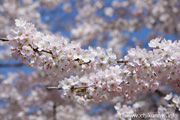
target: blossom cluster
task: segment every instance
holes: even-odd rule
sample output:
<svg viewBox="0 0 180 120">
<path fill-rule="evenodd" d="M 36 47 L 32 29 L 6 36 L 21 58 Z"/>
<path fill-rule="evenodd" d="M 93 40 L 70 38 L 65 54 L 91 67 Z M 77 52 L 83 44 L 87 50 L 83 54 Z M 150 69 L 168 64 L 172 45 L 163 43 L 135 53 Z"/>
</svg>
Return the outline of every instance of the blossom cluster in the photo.
<svg viewBox="0 0 180 120">
<path fill-rule="evenodd" d="M 131 114 L 132 116 L 135 112 L 135 109 L 133 107 L 125 105 L 121 105 L 121 103 L 117 103 L 114 107 L 116 111 L 117 111 L 116 116 L 118 119 L 127 119 L 131 120 L 132 119 Z"/>
<path fill-rule="evenodd" d="M 115 63 L 116 55 L 112 53 L 112 49 L 105 50 L 99 47 L 95 49 L 90 47 L 86 50 L 81 48 L 80 44 L 73 42 L 67 43 L 69 42 L 65 39 L 61 38 L 62 39 L 59 39 L 52 35 L 46 35 L 42 33 L 37 31 L 33 24 L 29 23 L 22 19 L 16 19 L 16 28 L 12 29 L 10 34 L 9 34 L 7 38 L 11 41 L 8 43 L 12 46 L 11 50 L 13 51 L 12 56 L 17 60 L 18 58 L 20 62 L 32 67 L 39 69 L 44 69 L 46 73 L 51 73 L 51 75 L 58 76 L 56 77 L 62 78 L 65 76 L 74 74 L 78 74 L 83 73 L 83 74 L 88 73 L 92 71 L 102 70 L 111 65 Z"/>
<path fill-rule="evenodd" d="M 179 118 L 179 113 L 180 109 L 179 103 L 180 105 L 180 97 L 177 95 L 173 95 L 175 94 L 172 93 L 168 94 L 164 97 L 160 96 L 159 100 L 157 100 L 161 103 L 156 103 L 157 104 L 153 106 L 156 107 L 154 111 L 150 111 L 148 107 L 148 103 L 151 107 L 152 105 L 152 104 L 149 100 L 149 98 L 147 99 L 143 99 L 143 101 L 140 101 L 136 100 L 137 102 L 129 104 L 130 105 L 122 105 L 121 103 L 117 103 L 114 107 L 117 112 L 115 116 L 119 119 L 127 119 L 131 120 L 140 118 L 141 119 L 143 118 L 152 120 L 156 119 L 161 120 L 167 119 L 168 120 L 178 120 Z M 144 108 L 147 108 L 148 110 L 147 112 Z"/>
<path fill-rule="evenodd" d="M 46 89 L 46 85 L 48 85 L 52 84 L 49 80 L 49 78 L 45 75 L 44 75 L 42 71 L 33 71 L 31 74 L 27 75 L 21 71 L 22 72 L 12 73 L 8 72 L 7 76 L 4 76 L 0 74 L 0 92 L 1 90 L 0 98 L 1 104 L 0 108 L 0 112 L 1 120 L 25 120 L 23 119 L 30 120 L 52 120 L 56 119 L 61 118 L 61 120 L 71 120 L 69 119 L 78 120 L 85 120 L 83 119 L 92 120 L 105 120 L 114 119 L 114 113 L 112 113 L 107 110 L 103 112 L 104 114 L 102 115 L 98 113 L 95 114 L 97 115 L 91 115 L 91 107 L 89 106 L 84 106 L 80 104 L 76 103 L 72 101 L 66 101 L 60 98 L 61 97 L 56 94 L 60 94 L 56 90 L 50 91 Z"/>
<path fill-rule="evenodd" d="M 173 93 L 171 93 L 167 95 L 163 98 L 168 101 L 169 101 L 169 105 L 168 103 L 167 106 L 175 111 L 177 108 L 179 112 L 180 110 L 180 96 L 176 95 L 173 95 Z"/>
<path fill-rule="evenodd" d="M 149 91 L 156 91 L 159 85 L 163 85 L 167 84 L 178 92 L 180 91 L 179 68 L 179 41 L 172 42 L 158 38 L 151 41 L 149 45 L 151 48 L 151 52 L 137 47 L 128 51 L 128 55 L 126 55 L 121 65 L 116 64 L 116 54 L 118 57 L 122 56 L 119 50 L 126 43 L 128 36 L 123 35 L 121 30 L 126 30 L 130 32 L 136 30 L 145 25 L 153 31 L 158 31 L 166 33 L 179 34 L 180 29 L 179 16 L 179 0 L 173 0 L 169 1 L 165 0 L 134 0 L 124 1 L 112 0 L 111 5 L 106 5 L 106 0 L 95 1 L 89 0 L 81 1 L 55 0 L 57 1 L 45 0 L 36 1 L 30 0 L 2 0 L 0 7 L 1 14 L 0 19 L 1 22 L 0 29 L 1 38 L 8 34 L 14 18 L 23 18 L 36 24 L 38 30 L 42 30 L 43 33 L 38 32 L 34 26 L 23 20 L 16 20 L 16 28 L 11 32 L 9 37 L 12 47 L 13 57 L 30 67 L 38 68 L 44 76 L 43 78 L 36 74 L 31 74 L 31 76 L 25 76 L 20 85 L 18 80 L 16 85 L 12 84 L 15 74 L 9 74 L 10 77 L 5 81 L 0 82 L 2 94 L 0 96 L 0 100 L 9 100 L 10 104 L 2 105 L 0 116 L 4 119 L 28 119 L 32 120 L 36 119 L 41 120 L 52 119 L 53 103 L 48 101 L 61 101 L 57 98 L 58 90 L 53 93 L 46 93 L 44 89 L 33 89 L 29 95 L 25 96 L 22 90 L 30 88 L 34 86 L 36 80 L 43 79 L 41 82 L 48 86 L 53 84 L 51 79 L 56 80 L 60 80 L 59 84 L 59 88 L 63 97 L 70 98 L 79 102 L 84 103 L 90 101 L 108 101 L 118 96 L 124 97 L 129 99 L 133 98 L 137 99 L 136 95 L 142 92 L 145 93 Z M 89 44 L 93 39 L 97 40 L 98 45 L 106 45 L 114 49 L 105 50 L 99 47 L 94 49 L 90 47 L 86 50 L 82 49 L 79 44 L 73 42 L 69 43 L 67 40 L 59 38 L 56 36 L 42 34 L 48 33 L 47 26 L 40 20 L 41 16 L 38 10 L 43 7 L 50 8 L 55 7 L 58 3 L 62 3 L 63 7 L 63 11 L 69 14 L 76 9 L 78 14 L 75 21 L 70 16 L 71 26 L 67 26 L 63 24 L 63 28 L 67 29 L 71 32 L 72 38 L 83 44 Z M 115 116 L 113 114 L 111 118 L 99 116 L 93 118 L 84 113 L 79 106 L 76 110 L 75 106 L 59 106 L 57 110 L 56 116 L 65 119 L 107 119 L 111 119 Z M 158 108 L 158 113 L 163 113 L 167 114 L 177 112 L 180 105 L 179 96 L 171 94 L 164 98 L 168 100 L 168 106 L 163 105 Z M 133 105 L 134 108 L 125 105 L 121 107 L 120 105 L 115 107 L 117 111 L 117 117 L 123 113 L 135 113 L 135 107 L 139 108 L 145 105 L 150 104 L 149 99 L 153 99 L 153 97 L 146 95 L 146 101 L 139 102 Z M 10 57 L 10 50 L 1 50 L 0 59 L 5 60 Z M 36 109 L 33 114 L 28 114 L 28 108 L 32 107 L 36 108 L 35 102 L 42 106 L 42 110 Z M 142 109 L 148 111 L 153 110 L 146 106 Z M 55 29 L 63 29 L 58 24 Z M 56 22 L 63 19 L 57 18 L 55 24 L 62 22 Z M 50 19 L 47 14 L 46 20 Z M 153 106 L 157 107 L 154 102 L 153 100 Z M 159 97 L 158 102 L 162 102 Z M 0 74 L 0 80 L 3 78 Z M 116 53 L 115 56 L 112 51 Z M 98 14 L 100 12 L 103 14 Z"/>
<path fill-rule="evenodd" d="M 177 116 L 179 111 L 180 100 L 179 96 L 171 93 L 164 98 L 160 95 L 157 102 L 152 101 L 152 96 L 157 93 L 150 93 L 152 94 L 147 93 L 142 96 L 137 96 L 135 101 L 128 101 L 121 99 L 119 96 L 114 103 L 121 102 L 115 105 L 116 114 L 111 112 L 104 109 L 100 113 L 96 113 L 96 115 L 90 115 L 90 108 L 87 106 L 83 106 L 73 102 L 72 100 L 70 103 L 59 98 L 61 97 L 56 95 L 59 93 L 56 90 L 52 91 L 47 91 L 43 86 L 35 87 L 37 85 L 43 85 L 50 84 L 49 78 L 40 71 L 35 71 L 29 75 L 25 75 L 23 72 L 15 73 L 8 73 L 8 78 L 0 74 L 0 80 L 4 80 L 0 84 L 0 91 L 4 91 L 0 95 L 0 100 L 5 101 L 3 100 L 8 100 L 9 104 L 1 105 L 0 107 L 1 113 L 0 111 L 1 118 L 9 120 L 13 119 L 16 120 L 22 119 L 32 120 L 36 119 L 41 120 L 46 120 L 53 119 L 53 107 L 56 101 L 56 115 L 55 113 L 56 118 L 60 118 L 63 120 L 67 120 L 72 119 L 79 120 L 83 119 L 92 120 L 108 120 L 129 119 L 133 119 L 132 115 L 139 115 L 147 112 L 150 113 L 156 113 L 168 116 L 169 115 L 175 115 L 170 117 L 174 120 L 178 120 Z M 171 90 L 166 89 L 168 88 L 162 87 L 165 89 L 157 89 L 164 94 L 165 94 Z M 30 88 L 31 93 L 26 93 L 26 89 L 29 91 Z M 34 110 L 30 112 L 29 108 L 34 109 Z M 112 104 L 109 100 L 107 104 Z M 161 99 L 165 100 L 166 102 L 162 101 Z M 13 83 L 16 82 L 16 84 Z M 161 119 L 164 120 L 164 118 Z M 114 102 L 112 105 L 113 106 Z"/>
<path fill-rule="evenodd" d="M 179 41 L 172 41 L 159 38 L 154 39 L 150 41 L 149 46 L 153 49 L 149 51 L 142 49 L 138 47 L 130 49 L 127 54 L 124 58 L 124 60 L 120 60 L 122 64 L 120 65 L 117 64 L 116 55 L 112 53 L 112 49 L 105 50 L 99 47 L 95 48 L 82 49 L 78 43 L 72 42 L 68 43 L 68 41 L 62 38 L 60 40 L 55 37 L 51 35 L 46 35 L 42 33 L 37 31 L 33 24 L 28 23 L 24 20 L 20 19 L 16 19 L 16 28 L 12 29 L 10 35 L 8 35 L 9 43 L 12 47 L 12 56 L 17 60 L 19 57 L 20 62 L 37 69 L 42 69 L 48 74 L 60 79 L 59 88 L 63 90 L 63 96 L 85 102 L 93 100 L 101 101 L 109 99 L 113 97 L 121 95 L 128 99 L 132 98 L 136 95 L 142 92 L 144 93 L 150 90 L 153 92 L 157 89 L 159 85 L 167 84 L 173 88 L 178 92 L 180 88 L 179 85 L 179 56 L 178 52 L 180 48 Z M 65 78 L 62 82 L 62 78 Z"/>
<path fill-rule="evenodd" d="M 145 49 L 141 49 L 138 47 L 130 49 L 124 59 L 124 64 L 109 67 L 105 70 L 94 73 L 80 77 L 73 77 L 71 76 L 68 80 L 67 78 L 60 82 L 59 87 L 62 87 L 64 91 L 64 95 L 70 98 L 72 98 L 74 95 L 77 100 L 84 101 L 96 100 L 102 101 L 108 99 L 108 100 L 116 96 L 123 96 L 128 99 L 132 99 L 136 95 L 140 93 L 145 93 L 149 91 L 153 92 L 157 90 L 158 86 L 167 84 L 168 85 L 178 92 L 180 92 L 179 81 L 180 83 L 179 76 L 179 56 L 178 52 L 180 48 L 180 42 L 176 41 L 172 42 L 173 41 L 157 38 L 152 40 L 148 45 L 153 49 L 149 51 Z"/>
<path fill-rule="evenodd" d="M 67 78 L 62 81 L 59 82 L 59 88 L 62 88 L 63 90 L 63 95 L 69 99 L 77 100 L 78 101 L 82 103 L 85 103 L 92 100 L 95 102 L 109 101 L 109 99 L 119 95 L 121 94 L 118 94 L 122 92 L 122 87 L 124 82 L 119 74 L 120 73 L 120 69 L 118 65 L 114 66 L 114 67 L 112 66 L 110 67 L 105 70 L 100 70 L 96 73 L 93 73 L 87 74 L 81 77 L 81 78 L 77 76 L 71 76 L 71 77 L 67 79 Z"/>
</svg>

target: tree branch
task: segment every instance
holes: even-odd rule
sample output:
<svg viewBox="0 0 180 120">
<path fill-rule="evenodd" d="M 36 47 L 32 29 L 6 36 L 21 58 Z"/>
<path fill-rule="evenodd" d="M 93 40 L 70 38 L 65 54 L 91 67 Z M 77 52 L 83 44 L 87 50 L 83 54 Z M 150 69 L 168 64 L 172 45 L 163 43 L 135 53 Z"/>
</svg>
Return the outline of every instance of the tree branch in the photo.
<svg viewBox="0 0 180 120">
<path fill-rule="evenodd" d="M 56 117 L 56 103 L 54 101 L 53 108 L 53 120 L 57 120 Z"/>
<path fill-rule="evenodd" d="M 89 86 L 80 86 L 74 87 L 76 86 L 71 86 L 70 89 L 81 89 L 91 87 Z M 51 86 L 53 87 L 45 87 L 49 90 L 55 89 L 59 90 L 63 90 L 63 88 L 57 87 Z M 95 85 L 90 85 L 93 86 Z"/>
<path fill-rule="evenodd" d="M 88 64 L 92 61 L 86 62 L 81 61 L 79 58 L 78 58 L 73 61 L 78 61 L 80 65 L 84 64 Z M 129 62 L 122 59 L 115 61 L 118 63 L 122 63 L 127 64 Z M 0 38 L 0 40 L 4 42 L 5 41 L 10 41 L 6 38 Z M 46 52 L 47 53 L 52 54 L 52 52 L 51 51 L 41 50 L 43 51 L 42 52 Z M 38 49 L 31 48 L 36 52 L 41 52 L 41 51 L 38 51 Z M 31 47 L 32 47 L 32 46 L 31 45 Z"/>
<path fill-rule="evenodd" d="M 0 38 L 0 41 L 2 41 L 4 42 L 11 41 L 6 38 Z M 42 52 L 44 52 L 52 54 L 52 52 L 50 51 L 42 50 Z M 33 49 L 35 51 L 39 51 L 37 49 Z"/>
<path fill-rule="evenodd" d="M 129 62 L 121 59 L 115 62 L 119 63 L 123 63 L 127 64 Z"/>
<path fill-rule="evenodd" d="M 9 41 L 7 38 L 0 38 L 0 41 L 6 42 Z"/>
<path fill-rule="evenodd" d="M 59 90 L 64 90 L 62 88 L 56 87 L 47 87 L 48 90 L 56 89 Z"/>
<path fill-rule="evenodd" d="M 155 89 L 155 92 L 158 96 L 163 97 L 167 96 L 166 95 L 166 94 L 157 89 L 156 91 Z"/>
</svg>

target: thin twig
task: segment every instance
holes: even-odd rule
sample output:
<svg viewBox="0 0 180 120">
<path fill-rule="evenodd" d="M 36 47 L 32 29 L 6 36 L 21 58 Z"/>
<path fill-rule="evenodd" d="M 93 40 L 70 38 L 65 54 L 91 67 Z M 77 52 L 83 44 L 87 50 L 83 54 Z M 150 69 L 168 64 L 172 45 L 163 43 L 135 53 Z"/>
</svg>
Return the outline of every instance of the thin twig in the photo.
<svg viewBox="0 0 180 120">
<path fill-rule="evenodd" d="M 91 87 L 91 86 L 95 86 L 96 85 L 91 85 L 89 86 L 78 86 L 74 87 L 76 86 L 71 86 L 70 89 L 79 89 Z M 56 89 L 59 90 L 63 90 L 63 88 L 53 86 L 51 87 L 47 87 L 48 90 Z"/>
<path fill-rule="evenodd" d="M 0 40 L 4 42 L 9 41 L 7 38 L 0 38 Z"/>
<path fill-rule="evenodd" d="M 48 90 L 57 89 L 58 90 L 62 90 L 62 88 L 56 87 L 47 87 Z"/>
<path fill-rule="evenodd" d="M 42 52 L 45 52 L 51 54 L 53 53 L 50 51 L 42 50 Z"/>
<path fill-rule="evenodd" d="M 56 103 L 54 101 L 53 108 L 53 120 L 57 120 L 56 117 Z"/>
<path fill-rule="evenodd" d="M 115 62 L 119 63 L 123 63 L 127 64 L 129 62 L 125 60 L 119 60 Z"/>
</svg>

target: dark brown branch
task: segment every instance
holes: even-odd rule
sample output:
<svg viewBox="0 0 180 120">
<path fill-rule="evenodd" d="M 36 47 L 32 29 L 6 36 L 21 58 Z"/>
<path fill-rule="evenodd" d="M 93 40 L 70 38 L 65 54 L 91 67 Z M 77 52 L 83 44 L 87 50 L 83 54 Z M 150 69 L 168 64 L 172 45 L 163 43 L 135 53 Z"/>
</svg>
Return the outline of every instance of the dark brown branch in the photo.
<svg viewBox="0 0 180 120">
<path fill-rule="evenodd" d="M 7 42 L 5 41 L 10 41 L 6 38 L 0 38 L 0 41 Z"/>
<path fill-rule="evenodd" d="M 20 63 L 21 64 L 0 64 L 0 67 L 22 67 L 24 65 Z"/>
<path fill-rule="evenodd" d="M 74 87 L 76 86 L 71 86 L 70 90 L 71 89 L 80 89 L 87 88 L 95 85 L 90 85 L 92 86 L 80 86 Z M 56 87 L 52 86 L 54 87 L 45 87 L 49 90 L 55 89 L 59 90 L 63 90 L 63 88 Z"/>
<path fill-rule="evenodd" d="M 163 97 L 167 96 L 166 95 L 166 94 L 157 89 L 156 91 L 155 89 L 155 92 L 158 96 Z"/>
<path fill-rule="evenodd" d="M 57 120 L 56 117 L 56 103 L 54 103 L 53 106 L 53 120 Z"/>
<path fill-rule="evenodd" d="M 51 54 L 53 53 L 50 51 L 42 50 L 42 52 L 45 52 Z"/>
<path fill-rule="evenodd" d="M 123 63 L 127 64 L 129 62 L 124 60 L 123 60 L 119 60 L 115 62 L 119 63 Z"/>
</svg>

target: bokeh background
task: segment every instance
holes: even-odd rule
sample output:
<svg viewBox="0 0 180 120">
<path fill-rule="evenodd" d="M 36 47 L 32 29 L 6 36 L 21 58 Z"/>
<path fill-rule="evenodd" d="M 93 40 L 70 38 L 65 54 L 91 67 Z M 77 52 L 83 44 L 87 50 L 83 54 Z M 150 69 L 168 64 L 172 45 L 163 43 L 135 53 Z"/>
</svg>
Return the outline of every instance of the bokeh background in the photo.
<svg viewBox="0 0 180 120">
<path fill-rule="evenodd" d="M 180 4 L 179 0 L 0 0 L 0 37 L 5 38 L 9 33 L 11 28 L 14 27 L 14 20 L 18 18 L 22 18 L 34 24 L 37 28 L 40 31 L 47 34 L 52 34 L 60 38 L 63 37 L 69 41 L 75 41 L 80 43 L 85 50 L 90 46 L 95 47 L 99 46 L 105 48 L 112 48 L 114 53 L 116 53 L 120 60 L 127 52 L 131 48 L 137 46 L 148 49 L 148 42 L 152 39 L 159 37 L 174 40 L 180 39 Z M 0 120 L 23 120 L 27 119 L 34 120 L 55 120 L 61 117 L 61 120 L 92 119 L 112 120 L 116 113 L 113 106 L 118 102 L 127 103 L 121 99 L 114 100 L 114 102 L 90 105 L 85 107 L 72 102 L 68 102 L 61 99 L 58 91 L 49 91 L 43 86 L 52 85 L 57 85 L 59 81 L 50 81 L 50 78 L 41 72 L 27 67 L 12 59 L 10 48 L 6 42 L 0 42 L 0 102 Z M 145 97 L 154 95 L 148 94 L 138 99 L 145 100 Z M 152 101 L 159 98 L 155 96 L 156 98 L 149 100 L 154 105 L 153 110 L 156 107 Z M 160 88 L 166 92 L 171 91 L 168 89 Z"/>
</svg>

